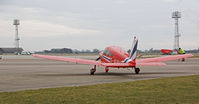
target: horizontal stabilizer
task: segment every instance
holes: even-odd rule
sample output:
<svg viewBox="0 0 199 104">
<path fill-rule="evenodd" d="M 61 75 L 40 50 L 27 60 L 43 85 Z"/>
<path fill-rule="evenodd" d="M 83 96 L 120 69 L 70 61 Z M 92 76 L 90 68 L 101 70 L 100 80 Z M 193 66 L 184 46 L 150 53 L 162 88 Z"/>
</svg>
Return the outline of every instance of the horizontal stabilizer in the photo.
<svg viewBox="0 0 199 104">
<path fill-rule="evenodd" d="M 136 64 L 124 63 L 101 63 L 102 66 L 113 67 L 134 67 L 135 65 Z"/>
</svg>

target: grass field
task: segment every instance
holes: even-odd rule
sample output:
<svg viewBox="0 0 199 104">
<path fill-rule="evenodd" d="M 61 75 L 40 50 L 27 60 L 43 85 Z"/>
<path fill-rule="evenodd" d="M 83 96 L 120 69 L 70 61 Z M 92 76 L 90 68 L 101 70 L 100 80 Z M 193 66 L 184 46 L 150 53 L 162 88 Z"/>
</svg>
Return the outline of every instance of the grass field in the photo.
<svg viewBox="0 0 199 104">
<path fill-rule="evenodd" d="M 194 76 L 181 77 L 173 78 L 167 78 L 159 79 L 145 80 L 130 82 L 115 83 L 103 84 L 85 86 L 73 87 L 52 88 L 35 90 L 30 90 L 14 92 L 6 92 L 0 93 L 0 104 L 69 104 L 73 103 L 82 104 L 87 103 L 94 104 L 92 103 L 103 104 L 122 104 L 120 103 L 127 104 L 131 103 L 140 104 L 199 104 L 199 74 Z"/>
</svg>

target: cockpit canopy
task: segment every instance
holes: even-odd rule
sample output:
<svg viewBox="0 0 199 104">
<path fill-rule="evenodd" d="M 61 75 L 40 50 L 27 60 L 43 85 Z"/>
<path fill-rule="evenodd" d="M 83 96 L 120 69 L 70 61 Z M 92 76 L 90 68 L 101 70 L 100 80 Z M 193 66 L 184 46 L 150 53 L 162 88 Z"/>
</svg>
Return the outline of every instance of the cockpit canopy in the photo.
<svg viewBox="0 0 199 104">
<path fill-rule="evenodd" d="M 104 54 L 108 56 L 113 56 L 113 54 L 106 48 L 105 47 Z"/>
</svg>

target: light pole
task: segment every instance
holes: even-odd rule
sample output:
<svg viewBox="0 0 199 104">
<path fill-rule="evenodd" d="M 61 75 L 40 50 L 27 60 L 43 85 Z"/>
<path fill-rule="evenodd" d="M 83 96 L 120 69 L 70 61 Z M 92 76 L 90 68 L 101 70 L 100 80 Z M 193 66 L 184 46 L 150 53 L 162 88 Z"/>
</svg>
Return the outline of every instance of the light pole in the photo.
<svg viewBox="0 0 199 104">
<path fill-rule="evenodd" d="M 179 37 L 181 36 L 179 32 L 179 28 L 178 19 L 181 18 L 181 13 L 177 11 L 176 11 L 172 13 L 172 18 L 176 19 L 175 20 L 175 30 L 174 34 L 175 32 L 174 39 L 174 50 L 178 50 L 180 48 L 179 41 Z"/>
<path fill-rule="evenodd" d="M 18 25 L 20 25 L 19 20 L 18 19 L 14 19 L 14 21 L 13 25 L 15 25 L 15 47 L 17 50 L 16 54 L 19 55 L 20 54 L 19 49 L 19 42 L 20 38 L 19 40 L 18 29 Z"/>
</svg>

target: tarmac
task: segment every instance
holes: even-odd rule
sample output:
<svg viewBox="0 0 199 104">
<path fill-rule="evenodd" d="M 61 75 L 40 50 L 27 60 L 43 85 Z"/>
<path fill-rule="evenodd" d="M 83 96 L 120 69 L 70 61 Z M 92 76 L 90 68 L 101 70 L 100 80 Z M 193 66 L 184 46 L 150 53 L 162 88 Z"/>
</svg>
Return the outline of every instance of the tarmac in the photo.
<svg viewBox="0 0 199 104">
<path fill-rule="evenodd" d="M 140 67 L 140 74 L 135 74 L 134 70 L 130 69 L 123 68 L 117 69 L 119 68 L 110 68 L 108 73 L 105 72 L 105 68 L 101 66 L 98 66 L 95 75 L 90 75 L 90 69 L 94 66 L 90 65 L 85 65 L 73 63 L 59 61 L 37 58 L 33 57 L 24 55 L 20 56 L 12 55 L 4 55 L 2 60 L 0 60 L 0 92 L 6 92 L 24 90 L 30 89 L 51 88 L 58 87 L 73 86 L 77 86 L 97 84 L 104 83 L 121 82 L 141 80 L 170 77 L 182 76 L 195 75 L 199 74 L 199 58 L 188 58 L 185 62 L 173 61 L 166 62 L 168 66 L 150 66 Z M 90 55 L 84 56 L 86 55 L 80 56 L 79 55 L 74 58 L 92 59 L 96 59 L 98 56 L 93 55 L 89 56 Z"/>
</svg>

